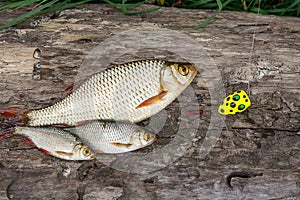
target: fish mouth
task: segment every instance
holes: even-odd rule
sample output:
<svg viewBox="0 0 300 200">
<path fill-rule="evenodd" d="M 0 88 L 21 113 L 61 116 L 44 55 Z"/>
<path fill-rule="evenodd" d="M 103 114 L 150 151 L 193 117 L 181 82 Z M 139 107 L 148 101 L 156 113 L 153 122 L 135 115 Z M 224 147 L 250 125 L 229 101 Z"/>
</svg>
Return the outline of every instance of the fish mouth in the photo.
<svg viewBox="0 0 300 200">
<path fill-rule="evenodd" d="M 190 69 L 194 75 L 196 75 L 198 71 L 195 65 L 191 64 L 190 67 Z"/>
<path fill-rule="evenodd" d="M 146 146 L 150 145 L 155 142 L 158 138 L 158 135 L 156 134 L 154 134 L 153 138 L 151 140 Z"/>
<path fill-rule="evenodd" d="M 189 65 L 190 70 L 192 74 L 190 82 L 191 81 L 196 77 L 194 76 L 196 76 L 198 71 L 196 67 L 197 66 L 190 64 L 192 65 Z"/>
</svg>

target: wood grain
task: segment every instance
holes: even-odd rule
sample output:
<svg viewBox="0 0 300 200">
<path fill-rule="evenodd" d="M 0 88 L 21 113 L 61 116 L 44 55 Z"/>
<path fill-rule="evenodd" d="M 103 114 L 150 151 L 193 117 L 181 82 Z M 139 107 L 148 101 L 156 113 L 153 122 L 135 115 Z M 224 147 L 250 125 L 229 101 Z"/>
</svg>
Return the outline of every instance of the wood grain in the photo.
<svg viewBox="0 0 300 200">
<path fill-rule="evenodd" d="M 186 148 L 184 154 L 157 171 L 136 174 L 117 170 L 110 167 L 106 163 L 114 163 L 115 156 L 103 156 L 100 160 L 85 162 L 68 162 L 48 156 L 21 141 L 20 136 L 1 141 L 0 146 L 0 199 L 185 199 L 300 199 L 300 89 L 300 18 L 265 16 L 249 13 L 242 13 L 222 11 L 214 21 L 202 29 L 194 30 L 194 26 L 211 16 L 215 12 L 203 10 L 189 10 L 173 8 L 162 8 L 156 12 L 133 16 L 126 16 L 108 5 L 91 5 L 64 11 L 56 18 L 52 19 L 45 17 L 37 18 L 13 28 L 2 30 L 0 34 L 0 107 L 17 107 L 23 110 L 38 109 L 52 104 L 65 96 L 63 90 L 75 80 L 81 65 L 88 54 L 101 42 L 123 31 L 136 28 L 165 28 L 183 33 L 198 42 L 213 60 L 221 74 L 226 95 L 240 89 L 248 90 L 247 81 L 250 85 L 249 94 L 253 104 L 247 111 L 240 114 L 226 117 L 222 132 L 215 145 L 205 157 L 201 156 L 201 147 L 209 127 L 213 106 L 217 106 L 219 102 L 211 100 L 210 90 L 200 72 L 191 84 L 197 96 L 199 106 L 203 111 L 197 133 Z M 163 148 L 174 140 L 178 127 L 180 104 L 178 100 L 166 108 L 167 118 L 165 126 L 159 133 L 160 137 L 156 143 L 137 152 L 141 155 Z M 125 55 L 115 62 L 125 62 L 136 59 L 152 58 L 158 55 L 170 60 L 181 60 L 174 55 L 161 52 L 142 50 L 135 53 Z M 236 171 L 241 171 L 262 173 L 262 176 L 247 178 L 232 177 L 231 188 L 226 184 L 226 177 Z M 15 12 L 7 11 L 1 14 L 0 23 L 6 22 L 14 18 L 25 10 L 19 10 Z M 32 55 L 35 48 L 39 48 L 43 51 L 40 60 L 33 59 Z M 42 67 L 33 75 L 33 65 L 39 61 Z M 175 153 L 164 154 L 166 160 Z M 194 49 L 184 49 L 188 52 Z M 220 101 L 226 96 L 220 96 Z"/>
</svg>

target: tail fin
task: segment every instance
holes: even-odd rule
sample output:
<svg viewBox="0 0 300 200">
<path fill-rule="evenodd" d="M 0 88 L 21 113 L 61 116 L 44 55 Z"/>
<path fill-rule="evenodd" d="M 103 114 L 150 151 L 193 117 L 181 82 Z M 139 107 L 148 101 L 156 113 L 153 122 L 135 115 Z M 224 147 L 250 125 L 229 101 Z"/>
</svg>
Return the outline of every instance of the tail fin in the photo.
<svg viewBox="0 0 300 200">
<path fill-rule="evenodd" d="M 15 134 L 14 135 L 15 128 L 13 127 L 9 127 L 11 128 L 7 128 L 5 129 L 0 131 L 0 140 L 2 140 L 13 137 Z"/>
<path fill-rule="evenodd" d="M 1 140 L 13 137 L 15 134 L 14 135 L 15 129 L 15 127 L 18 126 L 26 125 L 28 120 L 27 121 L 26 113 L 29 111 L 25 111 L 18 108 L 11 107 L 9 108 L 0 108 L 0 119 L 1 117 L 0 126 L 0 140 Z"/>
<path fill-rule="evenodd" d="M 0 115 L 1 115 L 6 118 L 14 118 L 18 116 L 22 115 L 23 111 L 21 109 L 12 107 L 7 107 L 9 108 L 0 108 Z"/>
<path fill-rule="evenodd" d="M 0 123 L 0 130 L 6 129 L 10 127 L 25 125 L 26 125 L 27 121 L 28 121 L 26 115 L 27 111 L 22 110 L 18 108 L 14 108 L 13 107 L 9 108 L 0 108 L 0 117 L 2 117 L 2 119 Z"/>
</svg>

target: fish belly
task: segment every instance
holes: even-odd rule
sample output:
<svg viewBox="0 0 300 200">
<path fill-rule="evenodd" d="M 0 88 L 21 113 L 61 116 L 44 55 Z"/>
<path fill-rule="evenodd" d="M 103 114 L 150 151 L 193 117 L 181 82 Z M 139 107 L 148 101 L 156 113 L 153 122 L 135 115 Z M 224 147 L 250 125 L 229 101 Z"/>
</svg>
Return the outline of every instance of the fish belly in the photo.
<svg viewBox="0 0 300 200">
<path fill-rule="evenodd" d="M 106 122 L 94 122 L 84 125 L 72 128 L 64 129 L 79 137 L 81 141 L 95 152 L 104 153 L 121 153 L 130 151 L 134 150 L 138 148 L 132 149 L 132 147 L 136 145 L 130 145 L 126 146 L 132 142 L 131 139 L 132 135 L 138 126 L 134 124 L 123 123 L 119 122 L 114 123 Z M 124 144 L 122 145 L 113 145 L 115 144 Z"/>
</svg>

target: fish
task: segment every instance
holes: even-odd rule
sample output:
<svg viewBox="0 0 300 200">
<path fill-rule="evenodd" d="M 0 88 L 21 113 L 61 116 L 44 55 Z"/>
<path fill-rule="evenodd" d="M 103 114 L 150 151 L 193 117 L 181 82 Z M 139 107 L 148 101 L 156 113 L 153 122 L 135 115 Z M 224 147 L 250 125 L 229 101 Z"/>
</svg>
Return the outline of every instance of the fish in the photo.
<svg viewBox="0 0 300 200">
<path fill-rule="evenodd" d="M 143 60 L 122 64 L 114 65 L 107 69 L 90 76 L 78 86 L 71 93 L 61 100 L 50 106 L 36 110 L 27 111 L 22 114 L 22 124 L 25 126 L 41 126 L 57 124 L 64 124 L 67 126 L 73 126 L 78 124 L 78 122 L 97 119 L 104 120 L 110 120 L 137 123 L 154 115 L 163 109 L 176 99 L 192 81 L 197 73 L 197 69 L 194 65 L 187 63 L 168 62 L 163 60 Z"/>
<path fill-rule="evenodd" d="M 74 127 L 65 128 L 63 129 L 79 137 L 81 141 L 92 149 L 95 153 L 99 153 L 114 154 L 123 153 L 136 150 L 147 146 L 153 143 L 157 139 L 157 135 L 152 133 L 144 128 L 132 123 L 123 122 L 107 121 L 93 120 Z"/>
<path fill-rule="evenodd" d="M 66 131 L 53 127 L 29 127 L 16 126 L 14 129 L 13 135 L 18 135 L 25 136 L 25 141 L 30 144 L 37 147 L 41 151 L 49 155 L 66 160 L 91 160 L 95 158 L 94 153 L 90 149 L 90 148 L 82 143 L 79 138 Z"/>
</svg>

